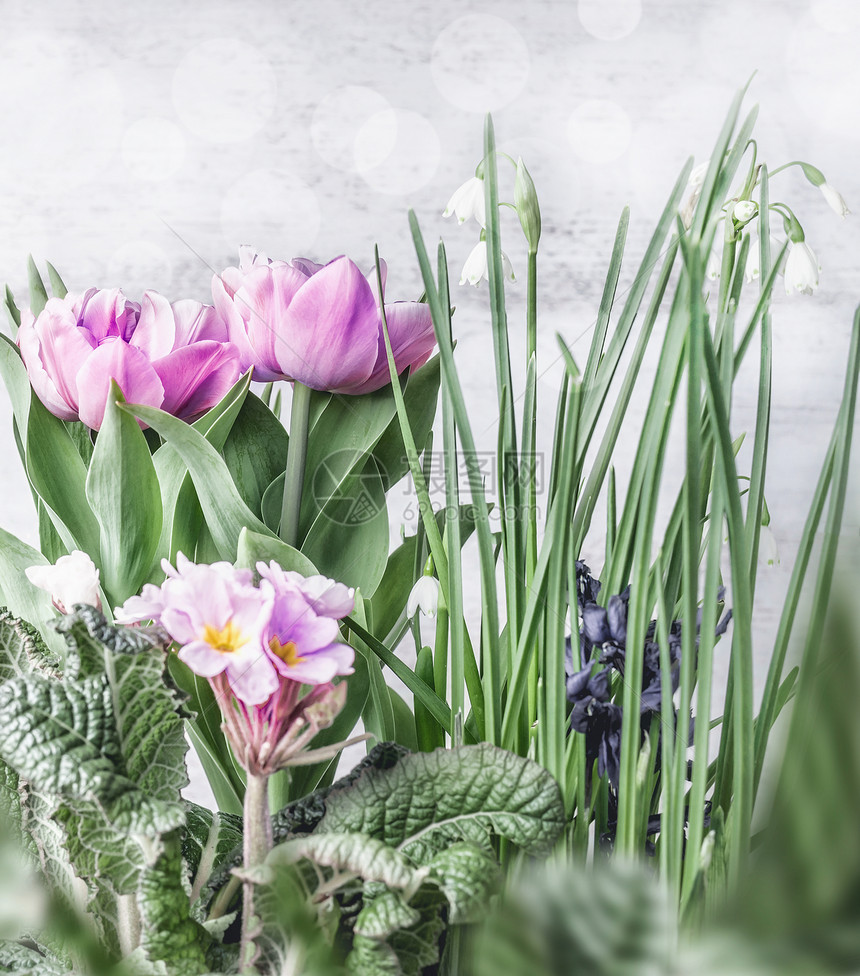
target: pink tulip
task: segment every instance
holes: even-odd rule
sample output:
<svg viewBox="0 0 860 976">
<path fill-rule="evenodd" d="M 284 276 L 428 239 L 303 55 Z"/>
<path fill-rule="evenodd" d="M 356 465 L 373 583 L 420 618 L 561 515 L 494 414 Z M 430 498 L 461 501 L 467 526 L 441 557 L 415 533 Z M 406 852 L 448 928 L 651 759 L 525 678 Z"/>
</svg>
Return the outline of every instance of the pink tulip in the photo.
<svg viewBox="0 0 860 976">
<path fill-rule="evenodd" d="M 120 290 L 90 289 L 82 295 L 51 298 L 37 318 L 28 309 L 23 312 L 17 341 L 34 390 L 46 407 L 62 420 L 80 420 L 90 428 L 100 429 L 111 379 L 115 380 L 128 401 L 158 407 L 185 420 L 204 412 L 220 400 L 239 377 L 239 351 L 228 340 L 226 327 L 213 308 L 188 299 L 171 304 L 156 292 L 146 291 L 140 304 L 128 300 Z"/>
<path fill-rule="evenodd" d="M 239 347 L 242 370 L 254 366 L 255 378 L 266 382 L 281 379 L 296 381 L 312 389 L 357 395 L 379 389 L 391 381 L 376 294 L 375 269 L 367 279 L 352 261 L 343 255 L 322 266 L 305 259 L 272 261 L 248 248 L 241 248 L 239 268 L 231 267 L 212 280 L 215 306 L 228 325 L 229 339 Z M 385 311 L 397 372 L 422 366 L 432 353 L 435 339 L 428 305 L 415 302 L 385 303 Z"/>
</svg>

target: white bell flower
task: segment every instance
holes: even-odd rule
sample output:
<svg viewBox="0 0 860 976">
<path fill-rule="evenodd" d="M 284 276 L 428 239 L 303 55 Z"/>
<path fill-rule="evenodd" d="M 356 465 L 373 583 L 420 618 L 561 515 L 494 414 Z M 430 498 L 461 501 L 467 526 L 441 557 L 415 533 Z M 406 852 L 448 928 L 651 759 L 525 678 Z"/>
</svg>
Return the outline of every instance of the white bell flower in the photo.
<svg viewBox="0 0 860 976">
<path fill-rule="evenodd" d="M 456 214 L 459 225 L 473 217 L 483 228 L 486 224 L 486 217 L 484 187 L 483 180 L 477 177 L 472 177 L 464 183 L 455 191 L 443 212 L 444 218 Z"/>
<path fill-rule="evenodd" d="M 86 604 L 102 609 L 99 591 L 99 572 L 89 555 L 79 550 L 75 550 L 70 554 L 62 557 L 53 565 L 35 565 L 24 570 L 29 581 L 37 587 L 50 593 L 55 607 L 63 614 L 69 613 L 76 603 Z"/>
<path fill-rule="evenodd" d="M 819 266 L 815 253 L 805 241 L 790 242 L 785 267 L 785 290 L 788 295 L 801 294 L 812 295 L 819 285 Z"/>
<path fill-rule="evenodd" d="M 474 246 L 464 264 L 459 282 L 460 285 L 469 284 L 477 286 L 482 279 L 488 279 L 489 275 L 488 269 L 487 242 L 482 240 Z M 507 255 L 502 251 L 503 275 L 511 281 L 515 281 L 514 271 Z"/>
<path fill-rule="evenodd" d="M 843 197 L 836 189 L 826 182 L 819 185 L 819 187 L 827 203 L 836 214 L 844 219 L 850 212 Z"/>
<path fill-rule="evenodd" d="M 413 618 L 419 609 L 427 616 L 434 617 L 437 612 L 439 603 L 440 586 L 438 581 L 435 577 L 423 575 L 414 584 L 407 601 L 406 613 L 408 618 Z"/>
</svg>

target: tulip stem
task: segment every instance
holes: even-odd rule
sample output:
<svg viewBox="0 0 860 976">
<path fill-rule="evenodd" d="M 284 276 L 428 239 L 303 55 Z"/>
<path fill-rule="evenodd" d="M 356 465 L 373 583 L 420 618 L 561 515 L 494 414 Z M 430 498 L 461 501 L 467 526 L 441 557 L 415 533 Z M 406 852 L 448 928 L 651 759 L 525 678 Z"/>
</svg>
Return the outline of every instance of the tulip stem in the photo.
<svg viewBox="0 0 860 976">
<path fill-rule="evenodd" d="M 307 450 L 311 389 L 300 383 L 294 382 L 290 421 L 289 444 L 285 473 L 284 490 L 280 526 L 280 538 L 290 546 L 297 547 L 302 494 Z"/>
</svg>

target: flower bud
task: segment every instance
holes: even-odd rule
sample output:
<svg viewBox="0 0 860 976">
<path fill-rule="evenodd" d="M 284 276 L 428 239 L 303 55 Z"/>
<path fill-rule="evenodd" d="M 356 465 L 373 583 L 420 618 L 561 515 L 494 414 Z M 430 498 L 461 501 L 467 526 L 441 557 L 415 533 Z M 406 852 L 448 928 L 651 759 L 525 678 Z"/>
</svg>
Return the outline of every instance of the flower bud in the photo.
<svg viewBox="0 0 860 976">
<path fill-rule="evenodd" d="M 80 550 L 75 550 L 70 554 L 62 557 L 52 566 L 37 565 L 25 569 L 25 575 L 32 584 L 50 593 L 55 607 L 63 614 L 69 613 L 75 604 L 87 604 L 102 609 L 99 590 L 99 571 L 89 556 Z"/>
<path fill-rule="evenodd" d="M 844 199 L 838 191 L 828 183 L 824 182 L 819 187 L 827 203 L 836 214 L 844 219 L 850 212 Z"/>
<path fill-rule="evenodd" d="M 740 200 L 735 205 L 733 209 L 733 219 L 739 223 L 746 223 L 752 219 L 757 213 L 757 206 L 753 201 L 747 200 Z"/>
<path fill-rule="evenodd" d="M 521 157 L 517 160 L 517 171 L 515 184 L 514 199 L 516 210 L 531 253 L 536 253 L 541 232 L 541 219 L 540 210 L 534 183 Z"/>
</svg>

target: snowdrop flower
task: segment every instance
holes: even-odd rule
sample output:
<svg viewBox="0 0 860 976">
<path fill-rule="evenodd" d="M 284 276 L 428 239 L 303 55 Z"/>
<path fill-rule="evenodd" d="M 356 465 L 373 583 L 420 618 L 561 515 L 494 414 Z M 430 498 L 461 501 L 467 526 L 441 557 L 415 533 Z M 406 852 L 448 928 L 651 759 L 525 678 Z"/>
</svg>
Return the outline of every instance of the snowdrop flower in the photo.
<svg viewBox="0 0 860 976">
<path fill-rule="evenodd" d="M 487 241 L 481 240 L 475 246 L 464 263 L 459 283 L 461 286 L 467 283 L 477 286 L 482 279 L 488 279 L 489 275 L 488 270 Z M 511 281 L 515 281 L 514 271 L 507 255 L 502 251 L 503 274 Z"/>
<path fill-rule="evenodd" d="M 434 577 L 425 575 L 418 579 L 411 591 L 407 602 L 406 613 L 408 618 L 413 618 L 419 609 L 427 616 L 434 617 L 438 609 L 440 588 L 438 580 Z"/>
<path fill-rule="evenodd" d="M 753 201 L 747 200 L 741 200 L 736 203 L 733 209 L 733 214 L 734 220 L 740 223 L 746 223 L 752 219 L 757 213 L 757 206 Z"/>
<path fill-rule="evenodd" d="M 99 572 L 89 555 L 79 550 L 75 550 L 70 554 L 62 557 L 53 565 L 37 565 L 25 569 L 26 576 L 33 585 L 50 593 L 55 607 L 63 614 L 69 613 L 75 604 L 87 604 L 102 609 L 99 591 Z"/>
<path fill-rule="evenodd" d="M 477 177 L 472 177 L 464 183 L 455 191 L 443 212 L 443 217 L 449 217 L 456 213 L 459 225 L 473 217 L 483 228 L 486 224 L 486 216 L 483 180 Z"/>
<path fill-rule="evenodd" d="M 707 159 L 693 168 L 688 179 L 688 185 L 695 188 L 702 186 L 711 160 Z"/>
<path fill-rule="evenodd" d="M 790 242 L 785 268 L 785 290 L 788 295 L 799 294 L 812 295 L 819 285 L 819 266 L 815 253 L 805 241 Z"/>
<path fill-rule="evenodd" d="M 773 532 L 768 525 L 762 525 L 760 531 L 759 554 L 759 561 L 768 566 L 776 566 L 779 562 L 779 553 L 776 539 Z"/>
<path fill-rule="evenodd" d="M 744 274 L 746 282 L 750 283 L 760 278 L 760 250 L 759 239 L 758 235 L 753 235 L 750 246 L 749 255 Z M 770 240 L 770 254 L 771 262 L 775 261 L 783 247 L 784 243 L 771 235 Z M 783 255 L 778 271 L 780 275 L 784 274 L 785 255 Z"/>
<path fill-rule="evenodd" d="M 721 267 L 722 255 L 716 249 L 712 249 L 707 262 L 706 271 L 706 277 L 712 281 L 719 281 L 721 274 Z"/>
<path fill-rule="evenodd" d="M 819 187 L 827 203 L 838 216 L 844 219 L 850 212 L 844 199 L 840 193 L 832 186 L 824 181 Z"/>
</svg>

